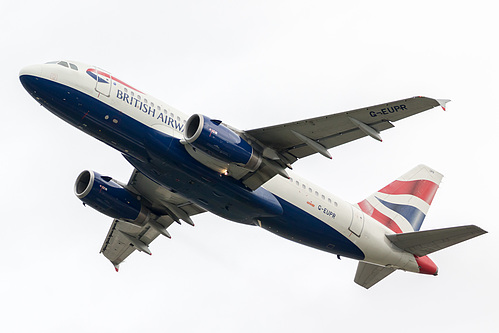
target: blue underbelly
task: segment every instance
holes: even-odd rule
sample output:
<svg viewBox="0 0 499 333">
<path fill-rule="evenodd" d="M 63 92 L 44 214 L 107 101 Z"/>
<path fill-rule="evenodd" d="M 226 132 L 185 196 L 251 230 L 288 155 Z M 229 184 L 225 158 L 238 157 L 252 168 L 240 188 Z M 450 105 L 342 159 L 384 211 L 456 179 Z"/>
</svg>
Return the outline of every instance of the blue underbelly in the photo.
<svg viewBox="0 0 499 333">
<path fill-rule="evenodd" d="M 281 198 L 277 198 L 283 208 L 283 215 L 275 217 L 265 217 L 259 219 L 262 228 L 287 239 L 324 251 L 362 261 L 365 257 L 364 253 L 353 243 L 336 230 L 322 221 L 304 211 Z"/>
<path fill-rule="evenodd" d="M 252 191 L 246 188 L 240 181 L 221 175 L 198 162 L 189 155 L 177 139 L 157 131 L 104 103 L 77 90 L 52 81 L 24 75 L 21 80 L 26 90 L 50 111 L 67 122 L 92 136 L 121 151 L 130 163 L 140 171 L 172 191 L 176 192 L 214 214 L 233 221 L 249 224 L 256 224 L 258 219 L 263 228 L 290 240 L 328 252 L 360 260 L 365 259 L 362 251 L 346 238 L 333 228 L 295 206 L 262 188 Z"/>
</svg>

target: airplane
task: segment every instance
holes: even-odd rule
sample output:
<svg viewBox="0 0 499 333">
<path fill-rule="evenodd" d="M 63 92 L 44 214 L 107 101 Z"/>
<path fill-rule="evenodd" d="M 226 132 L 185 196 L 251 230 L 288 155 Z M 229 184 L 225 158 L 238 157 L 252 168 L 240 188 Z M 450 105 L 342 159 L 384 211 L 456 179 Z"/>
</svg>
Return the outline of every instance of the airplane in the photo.
<svg viewBox="0 0 499 333">
<path fill-rule="evenodd" d="M 331 160 L 329 149 L 366 136 L 382 142 L 380 132 L 393 127 L 393 122 L 441 106 L 444 110 L 449 100 L 435 99 L 419 96 L 325 116 L 243 131 L 202 114 L 188 116 L 158 99 L 135 88 L 100 68 L 75 61 L 56 61 L 24 67 L 20 72 L 20 81 L 29 94 L 43 107 L 73 126 L 119 151 L 134 168 L 129 181 L 125 183 L 90 170 L 82 171 L 74 184 L 74 192 L 83 203 L 110 217 L 113 221 L 100 251 L 118 270 L 121 263 L 135 250 L 151 254 L 149 246 L 159 235 L 171 238 L 168 228 L 174 222 L 194 225 L 192 216 L 205 212 L 239 223 L 258 226 L 284 238 L 327 252 L 359 261 L 354 282 L 367 289 L 397 270 L 437 276 L 438 267 L 427 255 L 487 232 L 474 225 L 419 231 L 443 176 L 428 166 L 419 165 L 357 204 L 351 204 L 292 172 L 292 164 L 299 159 L 318 153 Z"/>
</svg>

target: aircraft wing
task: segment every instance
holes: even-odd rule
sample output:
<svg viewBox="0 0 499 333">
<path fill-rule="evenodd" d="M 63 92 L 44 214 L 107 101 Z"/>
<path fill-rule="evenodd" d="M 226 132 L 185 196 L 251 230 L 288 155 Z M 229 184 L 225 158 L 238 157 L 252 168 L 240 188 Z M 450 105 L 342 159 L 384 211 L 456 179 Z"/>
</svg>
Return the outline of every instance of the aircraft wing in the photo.
<svg viewBox="0 0 499 333">
<path fill-rule="evenodd" d="M 262 170 L 248 176 L 243 182 L 252 189 L 256 188 L 279 172 L 275 172 L 277 167 L 284 169 L 299 159 L 318 152 L 327 157 L 332 158 L 326 150 L 366 136 L 370 136 L 381 141 L 380 132 L 394 126 L 393 122 L 439 106 L 444 107 L 449 100 L 440 100 L 424 97 L 414 97 L 387 103 L 325 116 L 245 131 L 244 135 L 256 142 L 263 148 L 263 155 L 267 163 L 263 163 Z"/>
<path fill-rule="evenodd" d="M 170 238 L 170 235 L 166 229 L 175 221 L 179 222 L 183 220 L 193 225 L 190 216 L 204 212 L 205 210 L 177 194 L 171 192 L 148 178 L 137 170 L 134 170 L 127 185 L 123 185 L 129 191 L 138 195 L 146 202 L 148 207 L 154 212 L 140 225 L 116 219 L 113 221 L 100 252 L 114 265 L 117 272 L 120 263 L 124 261 L 130 254 L 136 250 L 150 254 L 149 244 L 156 239 L 160 234 Z"/>
</svg>

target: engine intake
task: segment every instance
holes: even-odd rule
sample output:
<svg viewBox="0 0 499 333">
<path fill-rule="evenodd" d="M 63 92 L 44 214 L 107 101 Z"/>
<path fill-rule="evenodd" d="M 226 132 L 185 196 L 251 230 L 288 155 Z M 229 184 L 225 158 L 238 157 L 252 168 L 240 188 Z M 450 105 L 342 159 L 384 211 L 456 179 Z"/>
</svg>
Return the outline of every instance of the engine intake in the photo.
<svg viewBox="0 0 499 333">
<path fill-rule="evenodd" d="M 148 210 L 135 195 L 113 180 L 111 177 L 103 176 L 96 172 L 88 170 L 84 170 L 78 177 L 75 183 L 74 190 L 76 196 L 86 204 L 100 212 L 110 217 L 140 224 L 147 218 Z"/>
<path fill-rule="evenodd" d="M 226 126 L 220 121 L 211 119 L 203 115 L 195 114 L 188 119 L 184 133 L 184 141 L 192 146 L 217 159 L 227 163 L 232 163 L 254 172 L 259 166 L 261 162 L 261 157 L 256 152 L 251 145 L 247 142 L 231 129 Z"/>
</svg>

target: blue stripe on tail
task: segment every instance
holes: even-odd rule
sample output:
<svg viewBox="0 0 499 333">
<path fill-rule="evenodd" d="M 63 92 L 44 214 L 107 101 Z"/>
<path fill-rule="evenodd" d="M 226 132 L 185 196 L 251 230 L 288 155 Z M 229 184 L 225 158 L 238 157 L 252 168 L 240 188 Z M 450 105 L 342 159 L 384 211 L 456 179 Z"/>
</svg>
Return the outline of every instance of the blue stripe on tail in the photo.
<svg viewBox="0 0 499 333">
<path fill-rule="evenodd" d="M 400 204 L 391 203 L 377 198 L 383 205 L 401 215 L 409 222 L 415 231 L 419 231 L 426 215 L 422 211 L 417 208 L 413 206 Z"/>
</svg>

